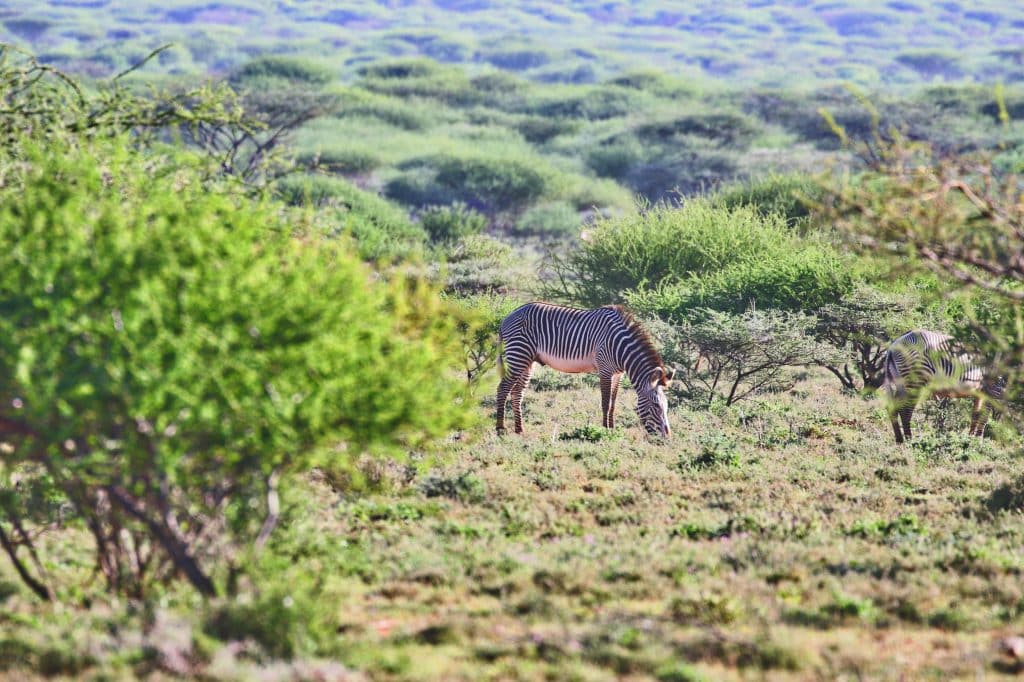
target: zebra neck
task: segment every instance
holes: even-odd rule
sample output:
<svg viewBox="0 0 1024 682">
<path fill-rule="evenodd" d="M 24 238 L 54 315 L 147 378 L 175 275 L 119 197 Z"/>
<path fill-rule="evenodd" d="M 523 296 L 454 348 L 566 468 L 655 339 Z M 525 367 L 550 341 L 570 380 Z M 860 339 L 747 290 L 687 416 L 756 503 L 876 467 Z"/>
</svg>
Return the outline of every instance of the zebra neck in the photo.
<svg viewBox="0 0 1024 682">
<path fill-rule="evenodd" d="M 617 359 L 618 364 L 626 373 L 629 379 L 631 385 L 635 388 L 639 386 L 641 382 L 647 380 L 654 371 L 661 366 L 650 358 L 627 358 Z"/>
</svg>

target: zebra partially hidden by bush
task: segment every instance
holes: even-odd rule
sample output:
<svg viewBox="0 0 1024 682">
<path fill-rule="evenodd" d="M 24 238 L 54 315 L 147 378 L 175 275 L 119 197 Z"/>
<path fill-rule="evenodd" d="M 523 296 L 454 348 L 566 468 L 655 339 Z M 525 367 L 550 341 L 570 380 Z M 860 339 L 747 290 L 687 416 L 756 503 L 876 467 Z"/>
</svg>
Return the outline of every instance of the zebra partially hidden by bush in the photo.
<svg viewBox="0 0 1024 682">
<path fill-rule="evenodd" d="M 986 402 L 1003 398 L 1006 381 L 1004 377 L 991 375 L 973 362 L 971 357 L 951 336 L 928 330 L 916 330 L 907 333 L 893 341 L 885 353 L 883 387 L 888 399 L 888 408 L 896 442 L 901 443 L 911 438 L 911 416 L 921 397 L 972 397 L 974 402 L 969 430 L 970 435 L 982 436 L 989 416 Z"/>
<path fill-rule="evenodd" d="M 665 366 L 650 337 L 630 313 L 620 306 L 606 306 L 594 309 L 579 309 L 541 302 L 532 302 L 519 307 L 504 318 L 499 329 L 499 368 L 502 377 L 497 390 L 496 430 L 500 434 L 505 433 L 505 403 L 511 396 L 515 433 L 523 433 L 522 410 L 523 393 L 530 379 L 535 362 L 562 372 L 575 373 L 597 373 L 600 379 L 603 427 L 613 428 L 615 405 L 621 376 L 625 372 L 637 393 L 637 411 L 641 422 L 648 433 L 669 437 L 670 433 L 664 389 L 675 373 Z"/>
</svg>

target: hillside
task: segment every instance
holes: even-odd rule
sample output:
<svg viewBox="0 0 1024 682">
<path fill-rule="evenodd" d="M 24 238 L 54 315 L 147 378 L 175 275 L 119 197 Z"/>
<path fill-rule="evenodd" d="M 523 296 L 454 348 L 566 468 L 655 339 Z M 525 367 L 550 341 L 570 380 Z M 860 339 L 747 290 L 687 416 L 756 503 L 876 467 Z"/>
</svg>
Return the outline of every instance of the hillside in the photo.
<svg viewBox="0 0 1024 682">
<path fill-rule="evenodd" d="M 10 0 L 0 12 L 0 38 L 30 47 L 47 62 L 78 72 L 104 76 L 115 72 L 163 42 L 176 41 L 188 49 L 165 56 L 161 67 L 172 73 L 215 73 L 227 71 L 259 53 L 306 55 L 324 60 L 339 76 L 350 77 L 360 65 L 387 57 L 420 56 L 473 67 L 490 65 L 545 82 L 594 82 L 636 67 L 653 67 L 688 79 L 788 88 L 811 83 L 850 81 L 866 86 L 901 86 L 925 82 L 1013 82 L 1020 79 L 1024 40 L 1024 6 L 992 0 L 935 3 L 916 0 L 893 2 L 729 0 L 725 2 L 698 0 L 669 10 L 657 2 L 606 2 L 579 0 L 570 3 L 396 0 L 377 2 L 237 2 L 78 0 Z"/>
</svg>

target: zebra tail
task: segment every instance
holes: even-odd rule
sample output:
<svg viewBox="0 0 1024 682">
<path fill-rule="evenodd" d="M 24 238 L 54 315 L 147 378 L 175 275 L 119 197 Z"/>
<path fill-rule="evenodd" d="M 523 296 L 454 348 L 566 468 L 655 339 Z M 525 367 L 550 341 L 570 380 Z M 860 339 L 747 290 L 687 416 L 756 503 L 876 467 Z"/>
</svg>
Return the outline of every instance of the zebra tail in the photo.
<svg viewBox="0 0 1024 682">
<path fill-rule="evenodd" d="M 504 349 L 502 340 L 500 334 L 498 335 L 496 363 L 500 378 L 505 379 L 505 366 L 503 360 Z"/>
</svg>

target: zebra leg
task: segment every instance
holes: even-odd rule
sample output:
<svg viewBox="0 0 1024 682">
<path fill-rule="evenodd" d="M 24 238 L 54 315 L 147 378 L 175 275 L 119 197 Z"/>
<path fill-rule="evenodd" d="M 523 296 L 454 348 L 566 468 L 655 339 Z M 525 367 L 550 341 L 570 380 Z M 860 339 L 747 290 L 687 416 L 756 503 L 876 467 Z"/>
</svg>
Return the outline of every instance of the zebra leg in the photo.
<svg viewBox="0 0 1024 682">
<path fill-rule="evenodd" d="M 900 443 L 904 442 L 904 439 L 908 440 L 912 439 L 911 424 L 911 420 L 914 409 L 912 405 L 902 408 L 898 412 L 902 424 L 903 434 L 903 438 L 897 437 L 897 442 Z"/>
<path fill-rule="evenodd" d="M 611 378 L 602 375 L 600 378 L 601 404 L 602 410 L 602 427 L 609 428 L 609 410 L 611 391 Z"/>
<path fill-rule="evenodd" d="M 609 403 L 607 428 L 614 428 L 615 424 L 614 417 L 617 396 L 621 378 L 621 373 L 616 373 L 611 378 L 610 396 Z"/>
<path fill-rule="evenodd" d="M 904 439 L 899 420 L 899 412 L 894 412 L 891 417 L 891 422 L 895 438 L 895 442 L 898 444 L 904 443 Z"/>
<path fill-rule="evenodd" d="M 515 433 L 519 434 L 523 433 L 522 407 L 523 399 L 523 394 L 530 380 L 533 368 L 531 363 L 519 377 L 512 386 L 510 396 L 511 397 L 514 420 L 514 429 Z"/>
<path fill-rule="evenodd" d="M 987 424 L 989 413 L 983 397 L 979 396 L 974 399 L 972 411 L 971 421 L 969 429 L 969 435 L 983 437 L 985 428 Z"/>
<path fill-rule="evenodd" d="M 505 413 L 508 397 L 514 383 L 514 379 L 510 376 L 506 376 L 501 379 L 497 390 L 496 401 L 496 431 L 498 435 L 504 435 L 506 432 L 505 423 Z"/>
</svg>

